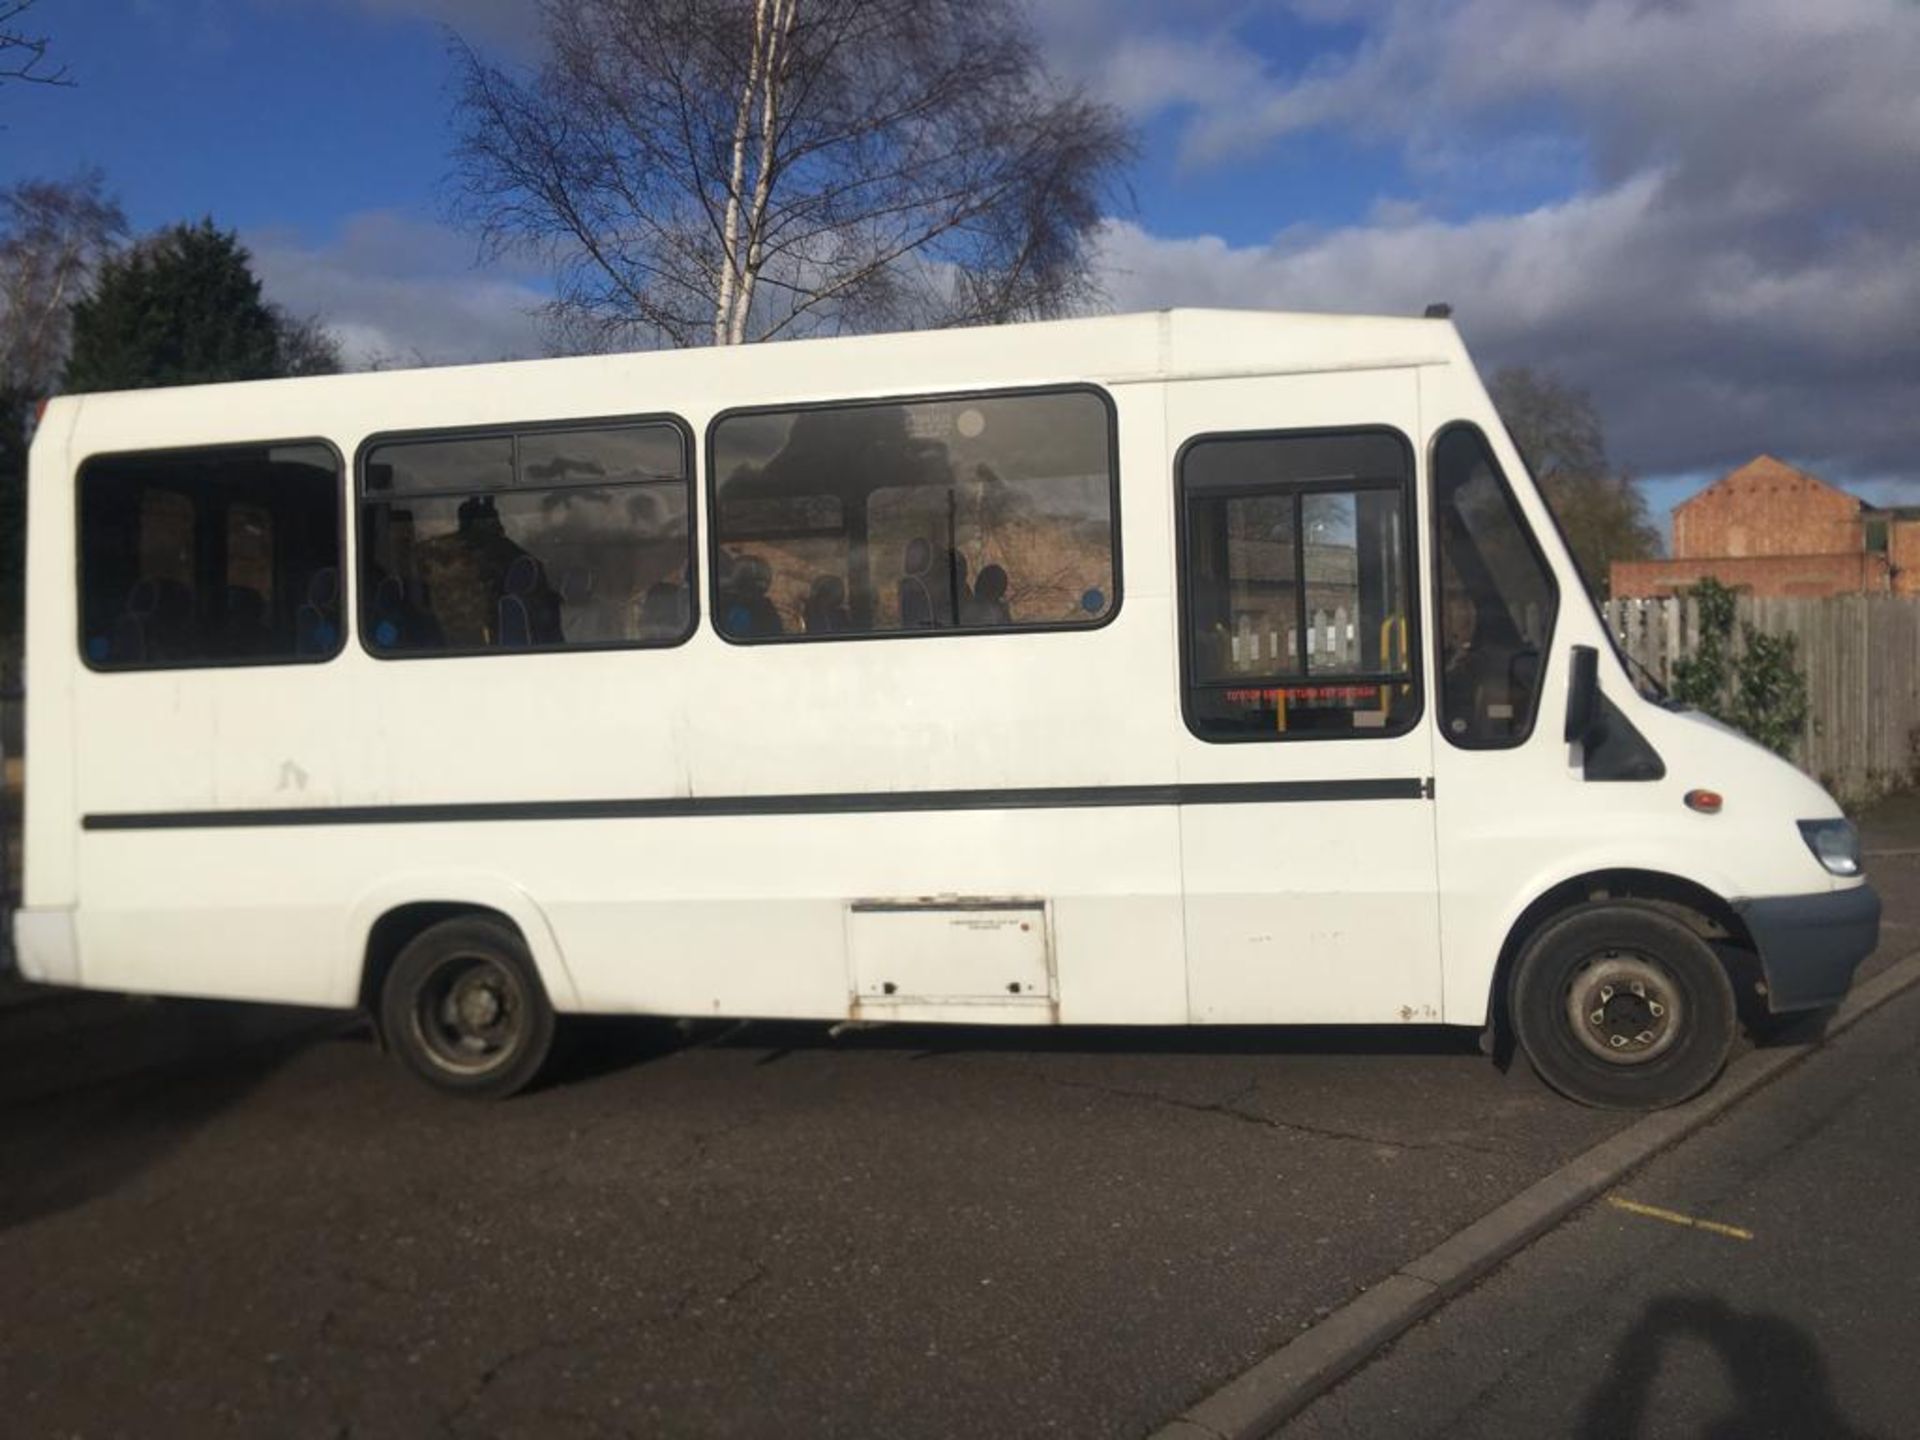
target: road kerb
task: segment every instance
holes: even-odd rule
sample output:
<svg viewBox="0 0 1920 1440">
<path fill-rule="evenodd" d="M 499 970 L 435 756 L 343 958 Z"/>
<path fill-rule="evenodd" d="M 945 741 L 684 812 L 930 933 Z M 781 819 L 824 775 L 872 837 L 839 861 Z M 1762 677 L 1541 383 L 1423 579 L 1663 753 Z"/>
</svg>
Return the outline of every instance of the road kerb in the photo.
<svg viewBox="0 0 1920 1440">
<path fill-rule="evenodd" d="M 1903 958 L 1858 988 L 1835 1013 L 1820 1039 L 1810 1044 L 1753 1050 L 1736 1061 L 1706 1094 L 1685 1105 L 1649 1115 L 1578 1156 L 1375 1285 L 1155 1431 L 1149 1440 L 1254 1440 L 1265 1437 L 1431 1312 L 1647 1161 L 1689 1135 L 1920 980 L 1920 951 Z"/>
</svg>

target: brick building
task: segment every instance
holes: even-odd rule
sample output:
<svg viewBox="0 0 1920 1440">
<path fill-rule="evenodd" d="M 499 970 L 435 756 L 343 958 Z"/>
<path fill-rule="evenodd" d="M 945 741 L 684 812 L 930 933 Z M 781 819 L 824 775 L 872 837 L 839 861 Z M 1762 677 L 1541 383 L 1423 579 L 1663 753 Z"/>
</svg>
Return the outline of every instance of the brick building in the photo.
<svg viewBox="0 0 1920 1440">
<path fill-rule="evenodd" d="M 1672 558 L 1613 563 L 1610 593 L 1617 598 L 1671 595 L 1707 576 L 1757 596 L 1770 597 L 1870 593 L 1920 595 L 1920 507 L 1878 508 L 1782 461 L 1763 454 L 1674 508 Z"/>
</svg>

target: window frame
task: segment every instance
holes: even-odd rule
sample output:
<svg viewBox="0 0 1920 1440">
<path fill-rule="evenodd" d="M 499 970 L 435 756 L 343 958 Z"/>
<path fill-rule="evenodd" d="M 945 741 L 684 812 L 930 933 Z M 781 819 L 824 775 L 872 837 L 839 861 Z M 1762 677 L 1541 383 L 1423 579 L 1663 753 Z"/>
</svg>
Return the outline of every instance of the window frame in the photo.
<svg viewBox="0 0 1920 1440">
<path fill-rule="evenodd" d="M 697 501 L 698 479 L 695 439 L 691 425 L 676 413 L 662 412 L 378 431 L 365 437 L 355 449 L 353 510 L 354 528 L 354 632 L 359 646 L 369 657 L 384 662 L 512 656 L 526 657 L 637 650 L 671 650 L 685 645 L 699 629 L 700 615 L 697 561 L 699 553 Z M 369 557 L 361 541 L 360 522 L 367 505 L 382 502 L 368 493 L 365 470 L 371 453 L 382 445 L 504 438 L 540 433 L 664 427 L 678 433 L 683 453 L 687 527 L 688 622 L 682 635 L 667 641 L 601 641 L 509 649 L 496 646 L 458 647 L 411 651 L 384 651 L 371 644 L 363 623 L 369 600 L 367 573 Z M 508 494 L 594 488 L 582 485 L 491 488 L 481 493 L 470 490 L 395 492 L 383 498 L 389 501 L 406 498 L 443 499 L 456 494 Z"/>
<path fill-rule="evenodd" d="M 1431 601 L 1437 614 L 1442 613 L 1444 577 L 1442 562 L 1441 508 L 1437 484 L 1437 450 L 1445 439 L 1454 432 L 1469 432 L 1477 437 L 1491 467 L 1492 476 L 1512 516 L 1517 520 L 1528 549 L 1547 581 L 1550 602 L 1545 624 L 1539 687 L 1524 729 L 1510 738 L 1491 742 L 1463 740 L 1448 733 L 1443 694 L 1436 703 L 1437 729 L 1456 750 L 1477 752 L 1518 749 L 1530 742 L 1545 704 L 1546 684 L 1561 612 L 1561 579 L 1541 544 L 1535 527 L 1521 504 L 1484 427 L 1470 420 L 1461 419 L 1448 422 L 1435 430 L 1428 446 L 1428 464 L 1432 561 Z M 1435 627 L 1432 657 L 1436 682 L 1444 672 L 1444 627 Z M 1554 513 L 1528 472 L 1543 510 L 1570 558 L 1572 553 Z M 1580 583 L 1581 594 L 1587 594 L 1584 582 Z"/>
<path fill-rule="evenodd" d="M 1186 438 L 1174 455 L 1173 476 L 1180 708 L 1184 725 L 1194 737 L 1205 743 L 1226 745 L 1397 739 L 1418 729 L 1426 713 L 1426 684 L 1420 660 L 1424 650 L 1419 578 L 1420 553 L 1418 453 L 1408 436 L 1395 425 L 1375 424 L 1208 431 Z M 1189 494 L 1185 469 L 1190 452 L 1206 443 L 1368 436 L 1383 436 L 1398 442 L 1406 463 L 1406 479 L 1394 482 L 1337 479 L 1252 486 L 1233 492 L 1253 496 L 1357 493 L 1361 490 L 1399 490 L 1406 548 L 1404 580 L 1408 604 L 1407 677 L 1413 692 L 1411 707 L 1403 722 L 1390 726 L 1340 732 L 1206 733 L 1196 722 L 1191 703 L 1196 690 L 1284 689 L 1396 683 L 1377 674 L 1339 673 L 1317 676 L 1303 670 L 1294 685 L 1240 684 L 1195 681 L 1192 651 L 1193 578 L 1188 541 Z M 1305 575 L 1298 576 L 1301 606 L 1306 592 Z"/>
<path fill-rule="evenodd" d="M 709 591 L 718 585 L 721 538 L 718 519 L 719 493 L 714 449 L 719 426 L 731 420 L 750 416 L 784 415 L 878 407 L 1082 394 L 1095 397 L 1105 410 L 1106 430 L 1112 596 L 1104 615 L 1087 624 L 1065 621 L 988 626 L 962 626 L 767 636 L 732 636 L 718 625 L 718 595 L 709 611 L 709 629 L 727 644 L 745 647 L 772 645 L 1092 632 L 1106 628 L 1120 615 L 1124 599 L 1122 514 L 1117 406 L 1108 390 L 1090 381 L 1048 385 L 888 395 L 732 407 L 714 414 L 705 431 L 705 501 L 715 520 L 709 525 L 705 556 Z"/>
<path fill-rule="evenodd" d="M 345 650 L 348 621 L 344 573 L 353 563 L 345 454 L 335 442 L 324 436 L 311 435 L 294 438 L 231 440 L 89 452 L 73 466 L 73 485 L 75 636 L 79 656 L 85 669 L 100 675 L 325 665 L 337 659 Z M 98 665 L 87 652 L 85 496 L 86 471 L 97 463 L 145 457 L 178 456 L 215 451 L 267 450 L 298 447 L 322 448 L 333 457 L 338 569 L 344 574 L 340 588 L 341 622 L 334 647 L 328 653 L 306 656 L 226 657 L 133 665 Z"/>
</svg>

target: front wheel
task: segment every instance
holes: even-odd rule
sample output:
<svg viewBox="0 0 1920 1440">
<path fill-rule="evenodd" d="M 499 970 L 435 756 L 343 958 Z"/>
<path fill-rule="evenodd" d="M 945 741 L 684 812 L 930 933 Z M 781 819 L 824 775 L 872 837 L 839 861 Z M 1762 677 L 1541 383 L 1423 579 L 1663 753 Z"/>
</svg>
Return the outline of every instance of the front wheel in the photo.
<svg viewBox="0 0 1920 1440">
<path fill-rule="evenodd" d="M 1581 1103 L 1602 1108 L 1655 1109 L 1680 1103 L 1703 1091 L 1723 1069 L 1736 1034 L 1736 1003 L 1724 969 L 1708 945 L 1683 923 L 1657 908 L 1628 900 L 1591 903 L 1552 921 L 1526 944 L 1514 972 L 1511 1012 L 1517 1037 L 1537 1072 L 1552 1088 Z"/>
<path fill-rule="evenodd" d="M 439 1089 L 474 1098 L 502 1098 L 523 1089 L 537 1075 L 552 1046 L 556 1020 L 524 942 L 511 927 L 486 917 L 472 916 L 439 922 L 412 939 L 397 957 L 382 991 L 381 1025 L 388 1044 L 412 1073 Z"/>
</svg>

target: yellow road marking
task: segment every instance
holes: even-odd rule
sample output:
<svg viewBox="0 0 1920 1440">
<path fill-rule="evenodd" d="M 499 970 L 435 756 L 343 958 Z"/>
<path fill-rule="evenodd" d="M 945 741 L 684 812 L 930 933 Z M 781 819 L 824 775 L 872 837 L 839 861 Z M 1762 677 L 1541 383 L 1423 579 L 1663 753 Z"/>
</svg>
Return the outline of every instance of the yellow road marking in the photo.
<svg viewBox="0 0 1920 1440">
<path fill-rule="evenodd" d="M 1679 1212 L 1626 1199 L 1616 1195 L 1610 1195 L 1606 1198 L 1610 1205 L 1620 1210 L 1689 1228 L 1694 1228 L 1731 1238 L 1749 1241 L 1755 1237 L 1752 1231 L 1719 1222 L 1690 1217 Z"/>
</svg>

